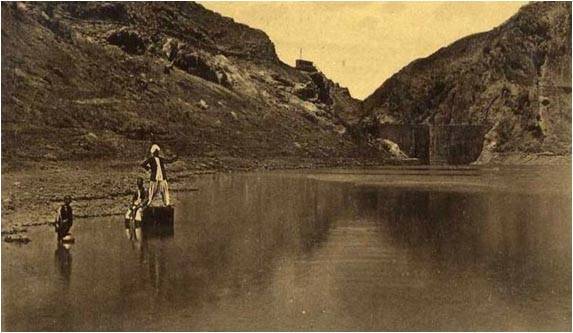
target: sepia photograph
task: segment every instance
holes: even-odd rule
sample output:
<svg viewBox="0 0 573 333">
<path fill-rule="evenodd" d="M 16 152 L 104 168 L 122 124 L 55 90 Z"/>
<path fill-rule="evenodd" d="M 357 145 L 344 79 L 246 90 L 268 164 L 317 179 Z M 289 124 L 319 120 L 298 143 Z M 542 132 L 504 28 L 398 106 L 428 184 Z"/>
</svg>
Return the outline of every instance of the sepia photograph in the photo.
<svg viewBox="0 0 573 333">
<path fill-rule="evenodd" d="M 1 331 L 248 331 L 572 331 L 572 2 L 483 1 L 479 2 L 351 1 L 1 1 L 1 157 Z"/>
</svg>

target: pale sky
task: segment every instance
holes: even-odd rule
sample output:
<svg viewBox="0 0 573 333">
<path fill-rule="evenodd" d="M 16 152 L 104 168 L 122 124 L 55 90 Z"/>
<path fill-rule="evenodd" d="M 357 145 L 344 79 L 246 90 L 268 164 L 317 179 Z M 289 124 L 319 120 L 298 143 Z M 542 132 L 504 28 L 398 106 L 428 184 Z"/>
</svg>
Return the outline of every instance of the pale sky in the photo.
<svg viewBox="0 0 573 333">
<path fill-rule="evenodd" d="M 318 68 L 334 81 L 349 88 L 352 95 L 360 99 L 367 97 L 390 76 L 415 59 L 428 56 L 440 48 L 468 35 L 489 30 L 499 25 L 516 13 L 525 2 L 317 2 L 201 2 L 205 7 L 235 20 L 266 32 L 275 45 L 278 55 L 282 61 L 292 65 L 299 56 L 299 48 L 303 49 L 303 58 L 314 62 Z"/>
</svg>

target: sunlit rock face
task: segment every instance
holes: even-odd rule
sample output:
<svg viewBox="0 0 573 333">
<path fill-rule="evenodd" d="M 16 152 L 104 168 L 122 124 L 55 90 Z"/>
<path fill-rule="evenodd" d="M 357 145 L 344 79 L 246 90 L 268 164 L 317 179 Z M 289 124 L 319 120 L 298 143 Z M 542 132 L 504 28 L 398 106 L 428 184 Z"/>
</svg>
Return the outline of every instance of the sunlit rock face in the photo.
<svg viewBox="0 0 573 333">
<path fill-rule="evenodd" d="M 427 58 L 414 61 L 389 79 L 362 103 L 365 114 L 362 124 L 363 128 L 370 128 L 379 123 L 448 125 L 457 124 L 484 125 L 487 129 L 484 140 L 482 161 L 486 161 L 497 155 L 514 153 L 570 155 L 571 142 L 571 3 L 546 3 L 528 4 L 505 23 L 491 31 L 469 36 L 439 50 Z"/>
</svg>

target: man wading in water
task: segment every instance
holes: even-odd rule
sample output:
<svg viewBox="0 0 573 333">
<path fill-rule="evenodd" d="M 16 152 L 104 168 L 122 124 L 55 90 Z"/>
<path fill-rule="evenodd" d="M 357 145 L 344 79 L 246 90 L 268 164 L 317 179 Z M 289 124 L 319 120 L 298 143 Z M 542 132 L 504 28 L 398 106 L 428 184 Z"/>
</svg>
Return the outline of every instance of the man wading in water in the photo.
<svg viewBox="0 0 573 333">
<path fill-rule="evenodd" d="M 66 240 L 66 237 L 71 239 L 69 232 L 73 224 L 73 211 L 71 205 L 72 198 L 67 194 L 64 198 L 64 204 L 58 209 L 54 224 L 58 239 L 59 242 Z"/>
<path fill-rule="evenodd" d="M 150 149 L 151 157 L 147 159 L 141 164 L 145 169 L 150 171 L 150 176 L 149 193 L 147 205 L 151 205 L 153 199 L 158 191 L 161 192 L 164 205 L 169 206 L 171 205 L 170 200 L 166 172 L 164 165 L 170 163 L 177 161 L 178 157 L 176 156 L 170 159 L 159 156 L 160 148 L 157 144 L 153 144 Z"/>
<path fill-rule="evenodd" d="M 139 177 L 137 180 L 137 188 L 133 195 L 131 203 L 125 216 L 125 224 L 126 234 L 129 239 L 134 239 L 140 240 L 141 238 L 139 234 L 141 233 L 142 212 L 144 208 L 147 203 L 147 193 L 145 188 L 143 184 L 143 178 Z"/>
</svg>

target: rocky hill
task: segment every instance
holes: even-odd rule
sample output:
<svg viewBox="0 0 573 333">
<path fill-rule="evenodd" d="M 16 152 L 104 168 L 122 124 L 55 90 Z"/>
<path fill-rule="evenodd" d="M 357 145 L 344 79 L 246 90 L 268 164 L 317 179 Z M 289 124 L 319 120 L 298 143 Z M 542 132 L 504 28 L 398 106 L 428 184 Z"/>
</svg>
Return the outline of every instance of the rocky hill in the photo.
<svg viewBox="0 0 573 333">
<path fill-rule="evenodd" d="M 540 2 L 527 5 L 505 23 L 491 31 L 467 37 L 439 50 L 427 58 L 414 61 L 389 79 L 363 102 L 364 117 L 361 124 L 364 129 L 373 128 L 379 123 L 416 124 L 481 124 L 487 128 L 481 162 L 487 162 L 512 153 L 559 155 L 570 156 L 571 148 L 571 2 Z"/>
<path fill-rule="evenodd" d="M 319 72 L 309 73 L 294 69 L 279 61 L 273 44 L 265 33 L 235 22 L 194 3 L 180 2 L 163 3 L 71 2 L 65 3 L 11 2 L 2 4 L 2 145 L 3 163 L 14 159 L 45 160 L 142 157 L 151 141 L 158 142 L 185 156 L 266 158 L 286 156 L 319 157 L 353 156 L 361 153 L 350 134 L 349 125 L 357 122 L 358 103 L 349 93 Z"/>
</svg>

